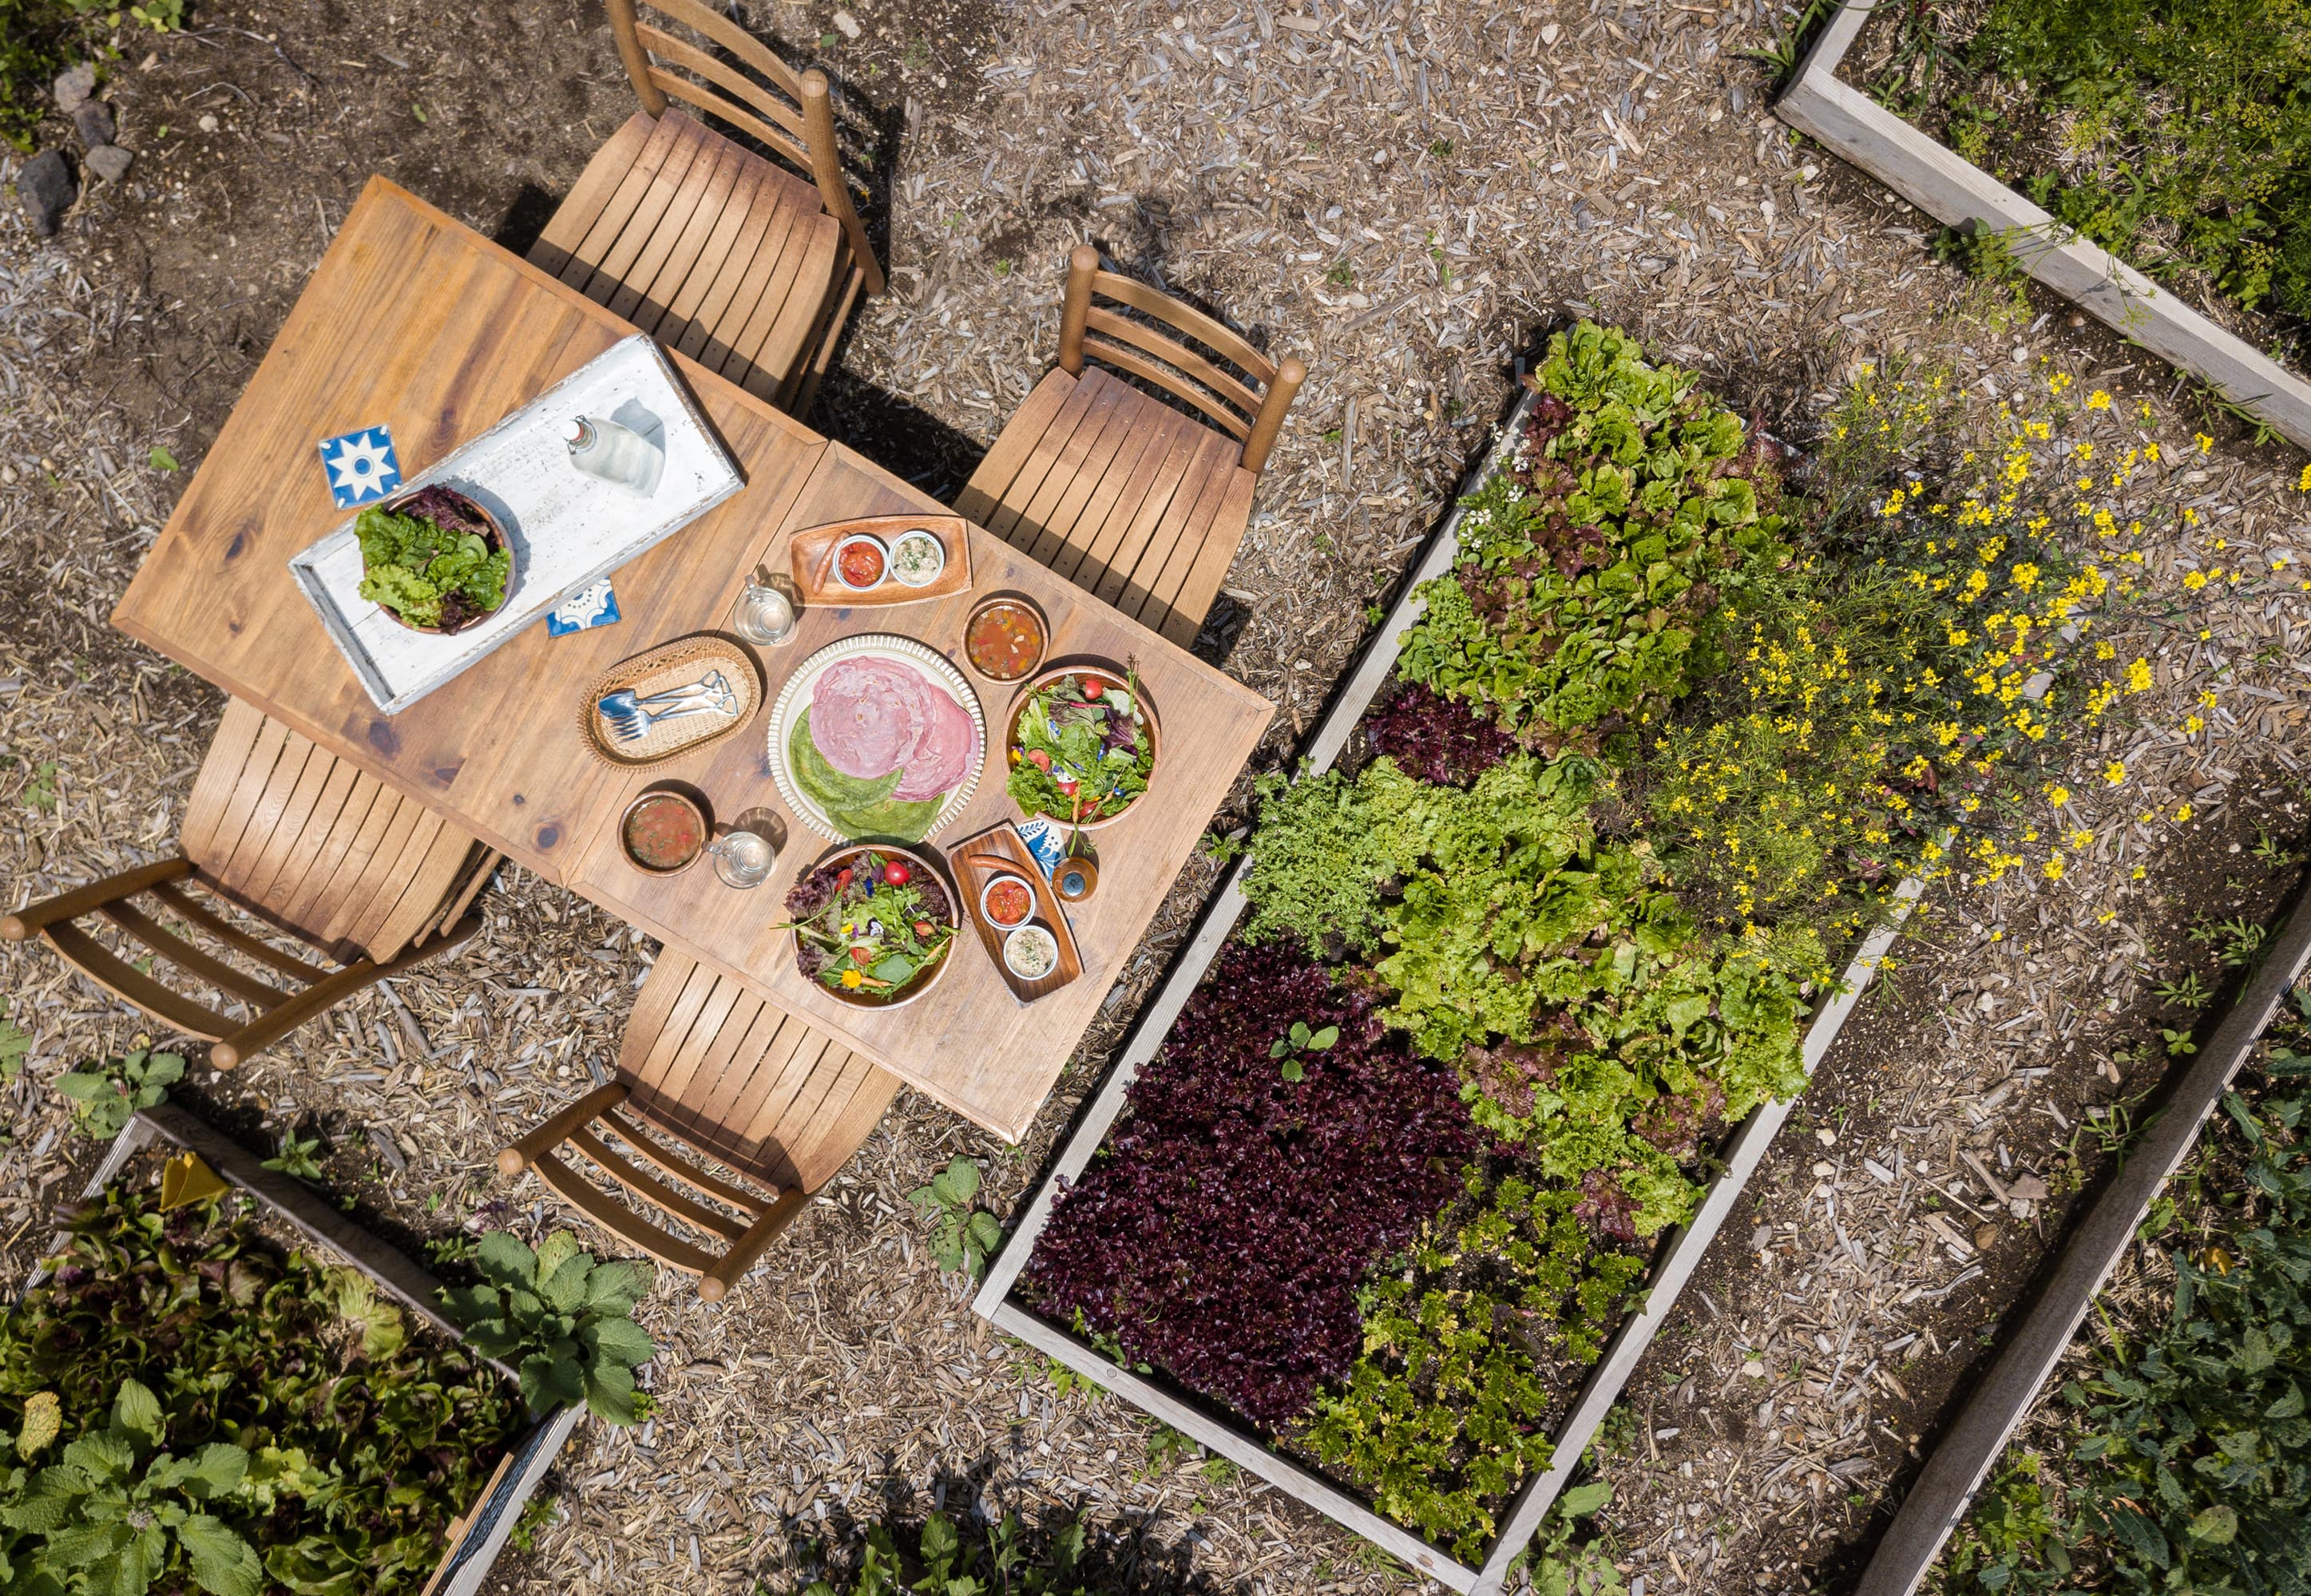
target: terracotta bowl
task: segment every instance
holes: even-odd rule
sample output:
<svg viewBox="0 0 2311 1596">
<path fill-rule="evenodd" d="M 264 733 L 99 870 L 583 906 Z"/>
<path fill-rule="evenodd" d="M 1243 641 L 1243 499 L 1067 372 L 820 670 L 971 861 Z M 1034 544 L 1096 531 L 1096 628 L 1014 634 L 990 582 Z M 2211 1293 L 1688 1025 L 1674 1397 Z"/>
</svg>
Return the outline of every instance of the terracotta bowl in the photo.
<svg viewBox="0 0 2311 1596">
<path fill-rule="evenodd" d="M 510 559 L 503 598 L 495 609 L 469 616 L 454 627 L 418 625 L 403 618 L 388 606 L 378 606 L 389 619 L 407 629 L 434 635 L 449 635 L 465 631 L 501 612 L 513 595 L 519 574 L 518 551 Z M 492 553 L 513 548 L 497 518 L 483 505 L 456 490 L 440 487 L 439 491 L 451 495 L 484 527 L 484 541 Z M 422 489 L 398 493 L 379 502 L 378 508 L 397 514 Z"/>
<path fill-rule="evenodd" d="M 622 855 L 632 868 L 645 875 L 664 877 L 677 875 L 690 868 L 702 854 L 711 832 L 702 806 L 681 791 L 658 787 L 639 794 L 623 811 L 619 821 L 618 838 Z M 668 866 L 655 865 L 642 860 L 633 853 L 628 829 L 635 815 L 646 806 L 663 802 L 674 803 L 688 812 L 695 824 L 698 842 L 689 855 L 678 863 Z"/>
</svg>

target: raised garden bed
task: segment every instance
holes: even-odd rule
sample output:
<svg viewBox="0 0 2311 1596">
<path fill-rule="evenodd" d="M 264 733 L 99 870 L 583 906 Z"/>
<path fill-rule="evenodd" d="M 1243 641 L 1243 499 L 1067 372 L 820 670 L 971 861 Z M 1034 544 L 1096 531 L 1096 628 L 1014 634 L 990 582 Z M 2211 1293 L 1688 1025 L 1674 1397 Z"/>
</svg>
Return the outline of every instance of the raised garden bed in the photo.
<svg viewBox="0 0 2311 1596">
<path fill-rule="evenodd" d="M 2311 1112 L 2311 990 L 2299 986 L 2311 962 L 2311 904 L 2298 903 L 2227 1013 L 2145 1114 L 2145 1129 L 2045 1271 L 1998 1356 L 1944 1432 L 1862 1573 L 1856 1596 L 1909 1596 L 1927 1581 L 1948 1540 L 1972 1510 L 1975 1522 L 1946 1565 L 1941 1586 L 1960 1593 L 2080 1588 L 2236 1589 L 2290 1593 L 2307 1590 L 2302 1522 L 2311 1440 L 2298 1381 L 2311 1320 L 2311 1164 L 2302 1147 Z M 2158 1252 L 2123 1304 L 2104 1304 L 2092 1340 L 2080 1336 L 2089 1313 L 2138 1242 Z M 2232 1094 L 2233 1080 L 2262 1057 L 2267 1085 L 2248 1102 Z M 2059 1417 L 2032 1411 L 2060 1371 Z M 2048 1466 L 2010 1448 L 2019 1433 L 2046 1449 Z M 2201 1135 L 2219 1105 L 2230 1109 L 2222 1134 Z M 2201 1161 L 2190 1180 L 2176 1179 L 2196 1148 Z M 2132 1570 L 2122 1583 L 2110 1571 L 2115 1558 Z"/>
<path fill-rule="evenodd" d="M 2094 216 L 2064 222 L 1842 77 L 1840 70 L 1877 7 L 1866 0 L 1847 0 L 1827 20 L 1775 106 L 1777 114 L 1941 222 L 1970 232 L 1977 249 L 1990 248 L 2118 333 L 2202 379 L 2222 397 L 2301 448 L 2311 449 L 2311 384 L 2087 236 Z M 2234 192 L 2221 203 L 2232 217 L 2253 214 L 2256 174 L 2243 170 L 2225 175 Z M 2167 106 L 2162 116 L 2237 118 L 2237 107 Z M 2261 175 L 2282 186 L 2300 179 L 2276 169 Z M 2154 184 L 2180 179 L 2150 172 L 2126 180 Z M 2299 257 L 2305 243 L 2261 241 Z M 2071 194 L 2049 193 L 2058 205 L 2078 208 Z M 1932 29 L 1934 20 L 1908 17 L 1905 22 Z M 2283 114 L 2274 110 L 2262 119 L 2270 126 Z M 2098 77 L 2116 82 L 2115 64 Z"/>
<path fill-rule="evenodd" d="M 141 1472 L 161 1450 L 199 1465 L 188 1485 L 154 1488 L 153 1508 L 163 1523 L 192 1508 L 195 1529 L 177 1533 L 194 1587 L 220 1592 L 397 1591 L 415 1596 L 475 1596 L 528 1500 L 585 1409 L 568 1406 L 531 1420 L 511 1369 L 455 1347 L 464 1338 L 440 1311 L 439 1283 L 404 1255 L 353 1225 L 310 1188 L 270 1170 L 183 1110 L 164 1104 L 140 1111 L 116 1139 L 87 1189 L 83 1217 L 59 1241 L 60 1271 L 35 1278 L 15 1315 L 43 1354 L 0 1372 L 0 1427 L 28 1440 L 47 1431 L 24 1483 L 39 1496 L 39 1467 L 75 1461 L 65 1446 L 78 1435 L 125 1435 Z M 254 1204 L 247 1217 L 231 1215 L 235 1198 L 161 1211 L 154 1193 L 122 1178 L 145 1150 L 193 1152 Z M 267 1222 L 311 1243 L 311 1255 L 283 1259 L 260 1233 Z M 104 1351 L 104 1323 L 139 1323 L 142 1351 Z M 162 1290 L 176 1293 L 165 1326 L 144 1323 Z M 213 1397 L 183 1382 L 222 1372 L 231 1383 Z M 231 1393 L 261 1389 L 269 1405 L 242 1413 Z M 165 1540 L 151 1549 L 153 1576 L 179 1555 Z M 426 1471 L 421 1481 L 391 1475 L 395 1457 Z"/>
<path fill-rule="evenodd" d="M 1295 782 L 1270 779 L 1250 849 L 1033 1200 L 976 1300 L 981 1314 L 1459 1591 L 1499 1590 L 1874 971 L 1929 875 L 1949 868 L 1947 822 L 2059 746 L 2088 595 L 2102 590 L 1994 493 L 1961 507 L 1962 549 L 1934 519 L 1905 542 L 1906 492 L 1872 501 L 1852 570 L 1833 572 L 1783 512 L 1780 452 L 1618 335 L 1584 325 L 1553 340 L 1537 382 L 1322 726 Z M 1982 836 L 1964 856 L 1984 875 L 2023 862 Z M 2074 695 L 2089 724 L 2115 691 Z"/>
</svg>

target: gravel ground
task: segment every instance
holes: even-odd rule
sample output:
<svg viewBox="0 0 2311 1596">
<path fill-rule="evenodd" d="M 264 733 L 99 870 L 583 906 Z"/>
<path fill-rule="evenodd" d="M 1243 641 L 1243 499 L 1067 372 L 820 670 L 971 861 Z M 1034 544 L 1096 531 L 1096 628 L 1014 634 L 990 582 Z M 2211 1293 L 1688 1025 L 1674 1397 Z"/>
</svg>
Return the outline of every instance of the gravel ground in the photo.
<svg viewBox="0 0 2311 1596">
<path fill-rule="evenodd" d="M 2098 843 L 2063 876 L 1936 894 L 1893 981 L 1846 1033 L 1672 1327 L 1632 1382 L 1605 1527 L 1648 1591 L 1836 1586 L 2061 1218 L 2071 1129 L 2159 1071 L 2112 1048 L 2157 1017 L 2151 975 L 2198 953 L 2185 929 L 2275 902 L 2287 873 L 2254 858 L 2258 825 L 2299 835 L 2302 608 L 2267 565 L 2295 532 L 2295 462 L 2223 439 L 2202 457 L 2171 379 L 2045 301 L 2013 317 L 1927 257 L 1923 219 L 1760 118 L 1762 18 L 1748 5 L 1433 5 L 784 4 L 754 5 L 752 24 L 820 50 L 898 137 L 888 175 L 893 295 L 862 309 L 816 420 L 937 493 L 949 493 L 1050 361 L 1065 248 L 1084 237 L 1312 366 L 1204 650 L 1280 705 L 1271 760 L 1312 722 L 1548 326 L 1586 312 L 1625 324 L 1781 433 L 1801 440 L 1855 360 L 1903 351 L 1949 362 L 1982 402 L 2058 370 L 2120 397 L 2089 421 L 2106 450 L 2145 432 L 2170 454 L 2129 484 L 2178 604 L 2181 562 L 2250 568 L 2141 629 L 2158 680 L 2070 783 Z M 203 8 L 199 36 L 136 45 L 110 91 L 140 171 L 86 198 L 55 244 L 0 219 L 0 589 L 15 618 L 0 657 L 0 892 L 20 903 L 167 848 L 220 702 L 212 689 L 111 633 L 104 619 L 182 482 L 148 451 L 195 466 L 365 174 L 379 170 L 518 247 L 631 104 L 597 13 L 562 3 L 476 22 L 435 0 L 399 7 L 357 36 L 321 1 Z M 983 1159 L 999 1213 L 1024 1194 L 1211 882 L 1192 868 L 1025 1147 L 1011 1150 L 909 1094 L 760 1275 L 716 1311 L 671 1284 L 648 1304 L 662 1415 L 641 1432 L 585 1431 L 562 1470 L 562 1519 L 499 1583 L 523 1592 L 783 1591 L 807 1543 L 898 1503 L 1086 1509 L 1124 1530 L 1146 1588 L 1380 1592 L 1407 1579 L 1327 1522 L 1224 1470 L 1149 1452 L 1150 1426 L 1112 1399 L 1057 1394 L 1038 1360 L 985 1331 L 931 1262 L 904 1195 L 957 1151 Z M 412 1232 L 559 1217 L 488 1167 L 498 1141 L 606 1065 L 651 949 L 591 905 L 507 869 L 465 955 L 356 1001 L 228 1080 L 196 1069 L 196 1101 L 257 1139 L 310 1118 L 368 1168 L 364 1208 Z M 44 1080 L 79 1057 L 125 1047 L 144 1024 L 35 951 L 0 948 L 0 983 L 35 1042 L 0 1161 L 0 1234 L 20 1279 L 55 1197 L 88 1161 Z"/>
</svg>

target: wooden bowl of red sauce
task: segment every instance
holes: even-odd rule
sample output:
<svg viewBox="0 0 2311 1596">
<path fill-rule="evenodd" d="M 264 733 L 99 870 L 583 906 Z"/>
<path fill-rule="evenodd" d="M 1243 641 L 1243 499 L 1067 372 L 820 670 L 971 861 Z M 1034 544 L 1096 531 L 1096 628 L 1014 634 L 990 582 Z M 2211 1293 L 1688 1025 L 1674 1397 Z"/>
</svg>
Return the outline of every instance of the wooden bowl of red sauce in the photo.
<svg viewBox="0 0 2311 1596">
<path fill-rule="evenodd" d="M 620 820 L 619 839 L 622 852 L 632 866 L 648 876 L 672 876 L 689 868 L 703 853 L 709 829 L 703 807 L 683 792 L 658 788 L 640 794 L 625 809 Z"/>
<path fill-rule="evenodd" d="M 1035 671 L 1047 655 L 1049 632 L 1042 610 L 1023 597 L 999 594 L 982 601 L 971 611 L 964 628 L 964 653 L 972 669 L 990 680 L 1005 683 L 1021 681 Z"/>
</svg>

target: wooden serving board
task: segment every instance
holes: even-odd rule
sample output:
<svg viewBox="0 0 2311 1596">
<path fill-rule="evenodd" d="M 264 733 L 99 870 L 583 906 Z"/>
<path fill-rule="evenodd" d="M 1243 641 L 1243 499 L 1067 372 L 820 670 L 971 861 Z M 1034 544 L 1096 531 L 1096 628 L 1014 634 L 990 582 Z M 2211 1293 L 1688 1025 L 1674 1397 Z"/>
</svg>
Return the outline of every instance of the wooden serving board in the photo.
<svg viewBox="0 0 2311 1596">
<path fill-rule="evenodd" d="M 965 900 L 964 907 L 999 975 L 1022 1003 L 1031 1003 L 1074 981 L 1084 972 L 1081 957 L 1065 914 L 1036 860 L 1013 823 L 1007 821 L 955 844 L 948 855 Z M 1015 975 L 1002 957 L 1007 929 L 990 924 L 980 911 L 980 894 L 994 875 L 1015 874 L 1029 884 L 1036 904 L 1029 923 L 1040 923 L 1053 933 L 1058 945 L 1058 961 L 1051 973 L 1032 982 Z"/>
<path fill-rule="evenodd" d="M 957 515 L 930 514 L 871 516 L 831 523 L 794 533 L 789 541 L 790 570 L 804 603 L 845 607 L 891 606 L 946 597 L 969 591 L 972 585 L 967 521 Z M 887 571 L 879 586 L 863 592 L 844 587 L 833 572 L 833 550 L 842 538 L 855 533 L 868 533 L 892 545 L 903 532 L 915 529 L 928 530 L 941 541 L 946 561 L 937 578 L 922 587 L 906 587 Z"/>
</svg>

